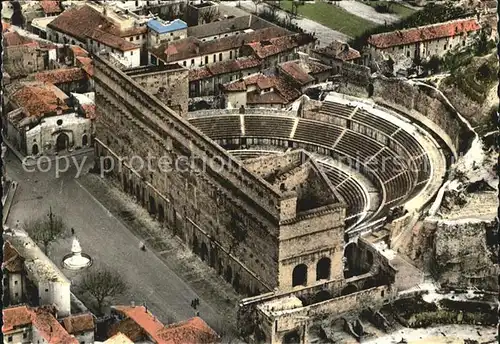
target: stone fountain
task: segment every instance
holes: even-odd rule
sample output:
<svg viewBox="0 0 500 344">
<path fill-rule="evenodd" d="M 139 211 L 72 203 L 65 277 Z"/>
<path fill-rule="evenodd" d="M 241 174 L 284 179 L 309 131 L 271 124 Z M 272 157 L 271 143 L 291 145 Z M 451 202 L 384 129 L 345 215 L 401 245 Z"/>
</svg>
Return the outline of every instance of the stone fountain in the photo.
<svg viewBox="0 0 500 344">
<path fill-rule="evenodd" d="M 92 260 L 90 256 L 82 252 L 82 250 L 78 240 L 75 236 L 72 243 L 71 254 L 66 255 L 63 259 L 63 267 L 72 270 L 80 270 L 88 267 L 92 265 Z"/>
</svg>

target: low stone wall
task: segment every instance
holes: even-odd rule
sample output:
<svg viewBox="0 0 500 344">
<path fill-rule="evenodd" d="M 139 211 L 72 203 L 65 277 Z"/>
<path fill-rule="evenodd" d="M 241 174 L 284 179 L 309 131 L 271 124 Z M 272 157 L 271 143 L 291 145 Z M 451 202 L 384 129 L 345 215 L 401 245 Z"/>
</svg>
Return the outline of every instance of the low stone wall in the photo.
<svg viewBox="0 0 500 344">
<path fill-rule="evenodd" d="M 210 109 L 208 110 L 203 110 L 193 111 L 188 113 L 188 118 L 204 117 L 208 116 L 225 115 L 236 115 L 240 114 L 240 109 Z M 298 112 L 294 111 L 290 111 L 278 109 L 266 108 L 245 108 L 244 114 L 271 115 L 277 115 L 296 116 Z"/>
</svg>

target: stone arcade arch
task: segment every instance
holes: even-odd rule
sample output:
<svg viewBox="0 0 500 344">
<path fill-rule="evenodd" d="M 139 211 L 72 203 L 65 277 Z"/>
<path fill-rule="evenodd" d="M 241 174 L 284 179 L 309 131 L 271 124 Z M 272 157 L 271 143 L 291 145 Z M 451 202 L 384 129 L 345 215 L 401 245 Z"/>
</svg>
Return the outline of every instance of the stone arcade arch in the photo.
<svg viewBox="0 0 500 344">
<path fill-rule="evenodd" d="M 208 251 L 207 245 L 203 242 L 201 244 L 200 257 L 202 261 L 205 261 L 208 257 L 209 252 Z"/>
<path fill-rule="evenodd" d="M 88 139 L 87 135 L 84 134 L 82 137 L 82 147 L 84 147 L 88 145 Z"/>
<path fill-rule="evenodd" d="M 151 194 L 149 197 L 149 211 L 151 215 L 156 215 L 157 209 L 156 210 L 156 205 L 154 197 Z"/>
<path fill-rule="evenodd" d="M 227 266 L 225 273 L 225 280 L 229 283 L 233 282 L 232 281 L 232 270 L 231 266 Z"/>
<path fill-rule="evenodd" d="M 289 332 L 284 335 L 283 342 L 285 344 L 299 344 L 301 341 L 299 332 L 296 330 Z"/>
<path fill-rule="evenodd" d="M 304 285 L 304 287 L 307 283 L 307 266 L 304 264 L 299 264 L 293 269 L 292 278 L 292 287 L 294 287 L 300 285 Z"/>
<path fill-rule="evenodd" d="M 333 298 L 332 294 L 329 291 L 325 290 L 320 290 L 314 297 L 314 303 L 316 303 L 328 300 Z"/>
<path fill-rule="evenodd" d="M 161 223 L 163 223 L 165 218 L 165 214 L 163 205 L 161 204 L 159 204 L 158 207 L 158 221 Z"/>
<path fill-rule="evenodd" d="M 352 242 L 345 247 L 344 252 L 344 278 L 349 278 L 354 276 L 359 275 L 358 266 L 357 267 L 358 255 L 358 248 L 356 244 Z"/>
<path fill-rule="evenodd" d="M 327 279 L 331 278 L 330 277 L 331 266 L 331 262 L 330 258 L 326 257 L 322 257 L 318 262 L 316 266 L 316 280 Z"/>
<path fill-rule="evenodd" d="M 353 284 L 351 284 L 347 286 L 341 291 L 341 296 L 349 295 L 350 294 L 354 293 L 358 291 L 357 287 Z"/>
</svg>

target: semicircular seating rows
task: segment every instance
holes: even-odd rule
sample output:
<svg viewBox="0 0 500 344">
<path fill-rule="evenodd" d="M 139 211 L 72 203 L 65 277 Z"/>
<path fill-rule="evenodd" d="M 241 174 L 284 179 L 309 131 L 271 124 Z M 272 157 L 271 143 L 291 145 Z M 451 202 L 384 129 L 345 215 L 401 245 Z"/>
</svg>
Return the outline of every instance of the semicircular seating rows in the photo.
<svg viewBox="0 0 500 344">
<path fill-rule="evenodd" d="M 324 169 L 325 173 L 339 193 L 348 203 L 347 217 L 354 217 L 366 211 L 368 196 L 354 176 L 350 176 L 342 169 L 342 164 L 355 168 L 377 187 L 381 196 L 380 206 L 371 218 L 384 217 L 390 208 L 401 205 L 419 193 L 425 186 L 430 177 L 430 161 L 424 149 L 415 137 L 390 121 L 363 109 L 338 103 L 325 101 L 318 114 L 328 117 L 328 122 L 322 120 L 280 115 L 233 115 L 229 114 L 210 116 L 198 116 L 190 119 L 191 123 L 212 139 L 228 150 L 238 150 L 232 153 L 242 158 L 258 156 L 259 149 L 251 153 L 252 146 L 279 146 L 283 150 L 291 148 L 302 148 L 313 153 L 330 157 L 342 163 L 337 166 L 330 166 Z"/>
</svg>

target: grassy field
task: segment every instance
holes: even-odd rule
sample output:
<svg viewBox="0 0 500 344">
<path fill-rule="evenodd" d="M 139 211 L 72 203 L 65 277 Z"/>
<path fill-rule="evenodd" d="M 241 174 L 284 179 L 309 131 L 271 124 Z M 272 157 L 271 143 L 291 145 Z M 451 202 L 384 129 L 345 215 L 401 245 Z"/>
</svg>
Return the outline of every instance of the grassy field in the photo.
<svg viewBox="0 0 500 344">
<path fill-rule="evenodd" d="M 365 30 L 370 29 L 376 26 L 375 22 L 368 21 L 350 13 L 339 7 L 322 2 L 318 2 L 313 4 L 306 3 L 305 5 L 299 7 L 298 14 L 328 27 L 332 29 L 346 34 L 352 37 L 355 37 L 363 33 Z M 281 8 L 291 11 L 292 7 L 292 1 L 281 1 Z"/>
<path fill-rule="evenodd" d="M 409 16 L 414 13 L 416 11 L 403 5 L 397 3 L 393 3 L 392 5 L 392 9 L 394 13 L 395 14 L 402 18 L 404 18 Z M 363 3 L 370 6 L 375 8 L 377 6 L 375 5 L 386 3 L 386 1 L 363 1 Z"/>
</svg>

